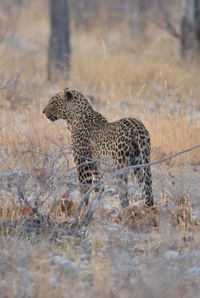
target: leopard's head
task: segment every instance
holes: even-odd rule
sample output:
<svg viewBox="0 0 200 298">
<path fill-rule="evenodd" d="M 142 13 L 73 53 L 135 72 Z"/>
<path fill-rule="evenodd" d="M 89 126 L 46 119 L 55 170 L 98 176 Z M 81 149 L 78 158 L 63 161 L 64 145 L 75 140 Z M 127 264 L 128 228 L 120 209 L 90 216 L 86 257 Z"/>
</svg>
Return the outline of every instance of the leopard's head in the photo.
<svg viewBox="0 0 200 298">
<path fill-rule="evenodd" d="M 88 100 L 84 97 L 84 95 L 77 91 L 66 88 L 61 92 L 56 94 L 52 97 L 47 105 L 44 109 L 43 112 L 48 119 L 52 121 L 59 120 L 57 119 L 62 119 L 66 120 L 68 125 L 71 126 L 83 117 L 84 113 L 91 110 L 92 109 L 90 105 Z"/>
</svg>

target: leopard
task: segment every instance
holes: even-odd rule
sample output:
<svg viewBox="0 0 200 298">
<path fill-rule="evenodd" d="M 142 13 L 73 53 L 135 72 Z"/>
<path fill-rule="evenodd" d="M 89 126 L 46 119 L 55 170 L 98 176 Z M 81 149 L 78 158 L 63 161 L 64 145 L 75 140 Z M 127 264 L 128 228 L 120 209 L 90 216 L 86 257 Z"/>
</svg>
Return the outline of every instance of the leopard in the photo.
<svg viewBox="0 0 200 298">
<path fill-rule="evenodd" d="M 93 186 L 104 177 L 106 177 L 106 173 L 111 173 L 120 170 L 124 168 L 133 166 L 133 173 L 141 188 L 142 196 L 145 205 L 149 207 L 153 206 L 154 200 L 152 189 L 152 177 L 150 165 L 151 157 L 151 147 L 150 134 L 142 122 L 134 118 L 124 118 L 111 123 L 100 113 L 93 108 L 88 98 L 79 91 L 65 88 L 62 91 L 52 96 L 42 113 L 51 121 L 55 121 L 61 119 L 66 121 L 66 124 L 71 136 L 72 149 L 74 162 L 77 170 L 77 178 L 81 195 L 85 195 L 90 189 Z M 128 176 L 129 172 L 123 171 L 119 175 L 117 184 L 120 207 L 124 208 L 129 206 L 128 189 Z M 98 187 L 94 190 L 100 191 Z M 88 204 L 88 197 L 85 203 Z"/>
</svg>

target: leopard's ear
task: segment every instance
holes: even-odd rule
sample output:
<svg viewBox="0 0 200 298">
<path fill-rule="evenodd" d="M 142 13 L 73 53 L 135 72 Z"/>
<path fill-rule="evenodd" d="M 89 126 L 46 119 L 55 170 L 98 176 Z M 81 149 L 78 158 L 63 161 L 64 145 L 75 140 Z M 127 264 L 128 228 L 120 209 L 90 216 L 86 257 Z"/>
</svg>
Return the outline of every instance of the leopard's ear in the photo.
<svg viewBox="0 0 200 298">
<path fill-rule="evenodd" d="M 73 94 L 67 87 L 65 90 L 64 88 L 64 93 L 67 100 L 71 100 L 73 98 Z"/>
</svg>

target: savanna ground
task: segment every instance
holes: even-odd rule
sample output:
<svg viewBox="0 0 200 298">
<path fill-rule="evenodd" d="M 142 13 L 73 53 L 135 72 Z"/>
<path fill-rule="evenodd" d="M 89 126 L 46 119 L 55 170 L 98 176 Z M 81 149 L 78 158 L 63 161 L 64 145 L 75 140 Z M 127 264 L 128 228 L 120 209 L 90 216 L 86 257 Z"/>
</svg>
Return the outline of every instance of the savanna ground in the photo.
<svg viewBox="0 0 200 298">
<path fill-rule="evenodd" d="M 90 30 L 77 29 L 72 21 L 72 55 L 70 81 L 61 81 L 57 83 L 47 83 L 46 65 L 49 28 L 46 2 L 32 1 L 17 17 L 17 21 L 12 22 L 4 16 L 5 33 L 1 27 L 0 64 L 0 104 L 1 108 L 0 123 L 0 187 L 0 297 L 95 297 L 177 297 L 199 297 L 200 285 L 200 206 L 200 152 L 197 150 L 169 162 L 152 167 L 155 207 L 149 209 L 140 205 L 140 191 L 132 176 L 129 185 L 131 207 L 119 211 L 117 194 L 112 184 L 112 179 L 106 183 L 105 199 L 103 205 L 95 212 L 93 220 L 86 226 L 76 231 L 68 227 L 75 214 L 80 198 L 71 156 L 70 141 L 64 122 L 48 123 L 41 113 L 50 96 L 62 88 L 67 86 L 89 95 L 95 108 L 102 113 L 111 121 L 128 116 L 142 120 L 150 132 L 152 141 L 152 160 L 162 158 L 171 153 L 200 143 L 200 72 L 198 63 L 184 64 L 179 55 L 179 45 L 167 32 L 159 30 L 153 23 L 148 25 L 148 35 L 153 37 L 142 42 L 135 37 L 125 22 L 118 28 L 106 29 L 95 27 Z"/>
</svg>

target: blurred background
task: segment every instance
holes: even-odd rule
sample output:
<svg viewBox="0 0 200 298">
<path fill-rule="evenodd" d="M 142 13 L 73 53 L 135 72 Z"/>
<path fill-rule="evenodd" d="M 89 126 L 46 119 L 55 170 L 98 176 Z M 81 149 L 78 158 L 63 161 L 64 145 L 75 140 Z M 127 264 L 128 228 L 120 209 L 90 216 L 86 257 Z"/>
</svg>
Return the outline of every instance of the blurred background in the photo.
<svg viewBox="0 0 200 298">
<path fill-rule="evenodd" d="M 65 81 L 65 86 L 70 84 L 82 90 L 89 88 L 90 91 L 101 92 L 103 88 L 112 95 L 112 88 L 120 90 L 120 86 L 126 85 L 126 95 L 133 93 L 135 89 L 147 84 L 164 84 L 170 87 L 182 87 L 187 90 L 194 86 L 190 85 L 189 76 L 196 77 L 191 74 L 197 64 L 200 48 L 200 5 L 198 0 L 126 0 L 122 1 L 118 0 L 76 0 L 72 1 L 62 0 L 45 0 L 41 1 L 21 0 L 1 1 L 0 2 L 1 7 L 0 16 L 0 36 L 1 46 L 0 50 L 1 64 L 1 90 L 9 76 L 15 76 L 18 84 L 23 84 L 24 78 L 29 81 L 25 88 L 29 87 L 36 91 L 40 85 L 48 80 L 54 82 Z M 189 65 L 185 63 L 189 61 Z"/>
</svg>

